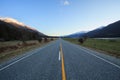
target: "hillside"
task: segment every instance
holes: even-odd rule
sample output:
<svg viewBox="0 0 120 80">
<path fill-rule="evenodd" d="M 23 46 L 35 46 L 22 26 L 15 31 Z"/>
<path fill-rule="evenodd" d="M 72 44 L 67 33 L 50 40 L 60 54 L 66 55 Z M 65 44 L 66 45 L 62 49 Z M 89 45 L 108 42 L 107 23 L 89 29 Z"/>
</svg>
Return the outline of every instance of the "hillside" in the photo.
<svg viewBox="0 0 120 80">
<path fill-rule="evenodd" d="M 82 37 L 86 36 L 92 38 L 109 38 L 120 37 L 120 21 L 116 21 L 118 22 L 115 22 L 111 24 L 110 24 L 107 26 L 98 28 L 93 30 L 86 33 L 82 33 L 80 32 L 76 34 L 77 33 L 72 34 L 68 36 L 65 36 L 71 38 L 76 37 L 74 38 Z"/>
<path fill-rule="evenodd" d="M 17 20 L 10 18 L 0 18 L 0 40 L 3 41 L 18 40 L 35 40 L 41 38 L 39 37 L 47 36 L 42 33 L 30 27 L 25 25 L 22 23 L 17 21 Z"/>
<path fill-rule="evenodd" d="M 96 37 L 94 38 L 102 37 L 106 38 L 115 37 L 120 37 L 120 21 L 117 21 L 117 22 L 110 24 L 107 26 L 100 29 L 97 29 L 89 32 L 85 34 L 86 36 L 91 37 Z"/>
<path fill-rule="evenodd" d="M 86 32 L 85 31 L 82 31 L 80 32 L 75 33 L 65 36 L 62 37 L 73 38 L 77 38 L 84 35 Z"/>
</svg>

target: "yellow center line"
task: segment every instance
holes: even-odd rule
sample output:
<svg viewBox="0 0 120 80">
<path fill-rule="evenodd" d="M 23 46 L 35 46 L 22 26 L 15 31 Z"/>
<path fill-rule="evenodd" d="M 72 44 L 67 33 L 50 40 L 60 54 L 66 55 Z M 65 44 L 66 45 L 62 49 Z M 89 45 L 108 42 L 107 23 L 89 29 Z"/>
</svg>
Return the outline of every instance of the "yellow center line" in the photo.
<svg viewBox="0 0 120 80">
<path fill-rule="evenodd" d="M 62 49 L 62 44 L 60 44 L 60 51 L 61 55 L 60 53 L 61 57 L 61 61 L 62 73 L 62 80 L 66 80 L 66 76 L 64 63 L 64 57 Z"/>
</svg>

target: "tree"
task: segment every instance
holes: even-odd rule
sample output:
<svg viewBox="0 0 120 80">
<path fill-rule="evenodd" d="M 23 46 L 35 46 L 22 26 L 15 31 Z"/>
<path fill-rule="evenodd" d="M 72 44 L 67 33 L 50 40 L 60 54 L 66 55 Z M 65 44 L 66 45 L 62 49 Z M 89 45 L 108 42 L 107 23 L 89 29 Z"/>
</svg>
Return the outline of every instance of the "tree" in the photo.
<svg viewBox="0 0 120 80">
<path fill-rule="evenodd" d="M 84 43 L 84 39 L 83 38 L 79 38 L 78 41 L 79 42 L 82 44 Z"/>
<path fill-rule="evenodd" d="M 40 44 L 42 42 L 42 38 L 40 38 L 38 40 Z"/>
</svg>

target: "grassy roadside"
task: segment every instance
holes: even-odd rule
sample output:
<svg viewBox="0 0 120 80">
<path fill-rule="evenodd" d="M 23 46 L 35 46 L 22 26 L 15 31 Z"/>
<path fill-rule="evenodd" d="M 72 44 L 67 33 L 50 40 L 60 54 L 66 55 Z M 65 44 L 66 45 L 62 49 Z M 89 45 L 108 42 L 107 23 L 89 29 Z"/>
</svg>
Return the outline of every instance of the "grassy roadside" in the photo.
<svg viewBox="0 0 120 80">
<path fill-rule="evenodd" d="M 27 45 L 21 45 L 21 42 L 19 41 L 14 41 L 4 42 L 0 42 L 0 63 L 8 60 L 12 58 L 22 54 L 26 52 L 34 49 L 42 46 L 48 43 L 49 42 L 42 42 L 40 43 L 36 40 L 32 41 L 27 41 Z"/>
<path fill-rule="evenodd" d="M 63 39 L 79 45 L 90 48 L 96 50 L 100 52 L 102 51 L 102 52 L 116 57 L 120 58 L 120 40 L 110 40 L 96 39 L 88 39 L 82 44 L 81 45 L 78 41 L 78 39 L 68 38 Z"/>
</svg>

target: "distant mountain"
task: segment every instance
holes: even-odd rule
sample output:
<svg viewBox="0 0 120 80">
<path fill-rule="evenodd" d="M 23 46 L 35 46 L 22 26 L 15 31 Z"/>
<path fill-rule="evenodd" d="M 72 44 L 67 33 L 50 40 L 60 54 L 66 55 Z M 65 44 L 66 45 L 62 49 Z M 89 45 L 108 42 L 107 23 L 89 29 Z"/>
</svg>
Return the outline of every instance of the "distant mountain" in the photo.
<svg viewBox="0 0 120 80">
<path fill-rule="evenodd" d="M 86 33 L 86 34 L 83 35 L 89 37 L 94 37 L 100 33 L 100 31 L 105 27 L 101 27 L 96 29 L 95 29 Z"/>
<path fill-rule="evenodd" d="M 0 18 L 0 40 L 6 40 L 4 41 L 15 40 L 22 40 L 20 39 L 30 40 L 37 39 L 41 37 L 46 36 L 46 35 L 38 31 L 37 30 L 25 25 L 25 24 L 22 23 L 14 19 L 10 18 Z"/>
<path fill-rule="evenodd" d="M 74 33 L 63 37 L 73 38 L 77 38 L 84 35 L 86 32 L 84 31 L 79 32 L 75 33 Z"/>
<path fill-rule="evenodd" d="M 72 34 L 71 34 L 65 37 L 73 38 L 84 37 L 97 38 L 107 38 L 120 37 L 120 20 L 111 24 L 109 24 L 109 25 L 104 27 L 104 26 L 93 30 L 88 32 L 80 32 Z"/>
<path fill-rule="evenodd" d="M 100 28 L 90 31 L 89 32 L 84 35 L 86 36 L 96 38 L 104 38 L 102 37 L 106 38 L 119 37 L 120 37 L 120 21 L 116 21 L 118 22 L 115 22 L 111 24 L 108 25 L 108 26 Z"/>
</svg>

